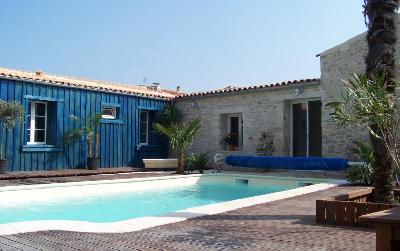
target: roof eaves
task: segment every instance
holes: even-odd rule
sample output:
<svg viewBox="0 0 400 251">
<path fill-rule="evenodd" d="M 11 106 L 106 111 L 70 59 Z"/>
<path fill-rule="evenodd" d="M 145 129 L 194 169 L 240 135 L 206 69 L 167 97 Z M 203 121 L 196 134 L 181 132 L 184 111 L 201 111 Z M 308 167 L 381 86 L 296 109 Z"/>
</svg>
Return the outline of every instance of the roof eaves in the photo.
<svg viewBox="0 0 400 251">
<path fill-rule="evenodd" d="M 284 87 L 301 84 L 312 84 L 313 82 L 318 83 L 319 83 L 320 79 L 316 78 L 312 78 L 314 79 L 305 79 L 282 82 L 281 82 L 270 84 L 255 85 L 253 86 L 238 87 L 229 89 L 222 89 L 214 90 L 203 92 L 191 93 L 178 96 L 172 99 L 176 100 L 181 98 L 200 97 L 223 94 L 230 93 L 240 92 L 254 90 L 267 89 L 271 89 L 280 87 Z"/>
<path fill-rule="evenodd" d="M 25 77 L 17 75 L 0 73 L 0 78 L 15 80 L 20 80 L 29 82 L 34 83 L 38 83 L 46 85 L 52 85 L 71 88 L 78 89 L 99 91 L 115 93 L 121 93 L 134 96 L 143 97 L 148 97 L 160 99 L 165 100 L 169 100 L 175 98 L 162 95 L 142 93 L 133 91 L 116 89 L 99 86 L 86 86 L 73 83 L 72 82 L 41 79 L 35 78 Z"/>
</svg>

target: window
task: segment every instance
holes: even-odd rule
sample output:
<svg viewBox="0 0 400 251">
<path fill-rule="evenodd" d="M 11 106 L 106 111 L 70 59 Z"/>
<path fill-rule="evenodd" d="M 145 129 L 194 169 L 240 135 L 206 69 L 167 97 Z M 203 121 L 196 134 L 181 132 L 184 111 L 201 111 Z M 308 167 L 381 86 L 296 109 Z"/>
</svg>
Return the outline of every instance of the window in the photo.
<svg viewBox="0 0 400 251">
<path fill-rule="evenodd" d="M 141 110 L 143 111 L 140 111 L 140 144 L 148 145 L 149 127 L 149 112 L 145 110 Z"/>
<path fill-rule="evenodd" d="M 47 103 L 39 101 L 31 101 L 28 105 L 28 119 L 27 134 L 27 138 L 28 144 L 46 144 L 47 122 Z"/>
<path fill-rule="evenodd" d="M 116 119 L 117 117 L 117 111 L 116 107 L 103 107 L 102 110 L 102 118 L 105 119 Z"/>
<path fill-rule="evenodd" d="M 223 142 L 222 146 L 222 150 L 227 150 L 231 151 L 240 150 L 243 146 L 243 118 L 241 113 L 230 113 L 228 114 L 221 114 L 221 129 L 220 134 Z"/>
</svg>

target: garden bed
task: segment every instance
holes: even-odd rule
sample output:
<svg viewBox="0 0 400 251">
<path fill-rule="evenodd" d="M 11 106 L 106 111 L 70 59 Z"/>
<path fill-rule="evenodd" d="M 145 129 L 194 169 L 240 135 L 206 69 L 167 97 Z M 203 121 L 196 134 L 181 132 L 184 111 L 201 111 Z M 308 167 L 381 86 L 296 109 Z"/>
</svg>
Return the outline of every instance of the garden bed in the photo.
<svg viewBox="0 0 400 251">
<path fill-rule="evenodd" d="M 346 226 L 369 227 L 371 226 L 359 221 L 358 217 L 367 214 L 396 207 L 399 205 L 392 204 L 376 203 L 370 202 L 373 198 L 373 188 L 368 187 L 348 193 L 336 196 L 323 200 L 316 200 L 316 222 L 319 224 L 324 224 Z"/>
</svg>

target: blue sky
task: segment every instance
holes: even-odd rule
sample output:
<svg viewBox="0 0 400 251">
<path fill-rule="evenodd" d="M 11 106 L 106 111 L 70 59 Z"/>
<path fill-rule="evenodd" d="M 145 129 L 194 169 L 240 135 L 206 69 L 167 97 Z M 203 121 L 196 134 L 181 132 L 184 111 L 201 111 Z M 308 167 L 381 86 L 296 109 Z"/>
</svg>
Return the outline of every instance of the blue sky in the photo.
<svg viewBox="0 0 400 251">
<path fill-rule="evenodd" d="M 0 67 L 4 67 L 28 70 L 43 70 L 44 72 L 127 83 L 142 84 L 144 76 L 148 83 L 160 82 L 164 88 L 174 88 L 180 84 L 185 92 L 220 88 L 229 85 L 249 85 L 261 83 L 268 83 L 320 76 L 319 59 L 314 56 L 366 30 L 362 14 L 363 0 L 303 0 L 299 1 L 261 0 L 85 0 L 2 0 L 0 10 Z"/>
</svg>

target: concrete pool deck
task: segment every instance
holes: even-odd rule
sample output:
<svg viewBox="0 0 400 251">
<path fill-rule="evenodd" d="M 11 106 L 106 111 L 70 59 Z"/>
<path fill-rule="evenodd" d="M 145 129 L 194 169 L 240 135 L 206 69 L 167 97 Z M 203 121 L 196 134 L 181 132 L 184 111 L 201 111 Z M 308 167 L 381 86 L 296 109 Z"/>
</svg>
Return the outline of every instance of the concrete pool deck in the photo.
<svg viewBox="0 0 400 251">
<path fill-rule="evenodd" d="M 147 229 L 135 232 L 113 234 L 68 232 L 62 231 L 49 231 L 0 236 L 0 250 L 374 250 L 375 240 L 375 234 L 368 229 L 354 228 L 345 228 L 315 225 L 315 200 L 357 189 L 359 187 L 335 187 L 286 199 L 270 202 L 213 215 L 201 217 L 180 222 Z"/>
</svg>

